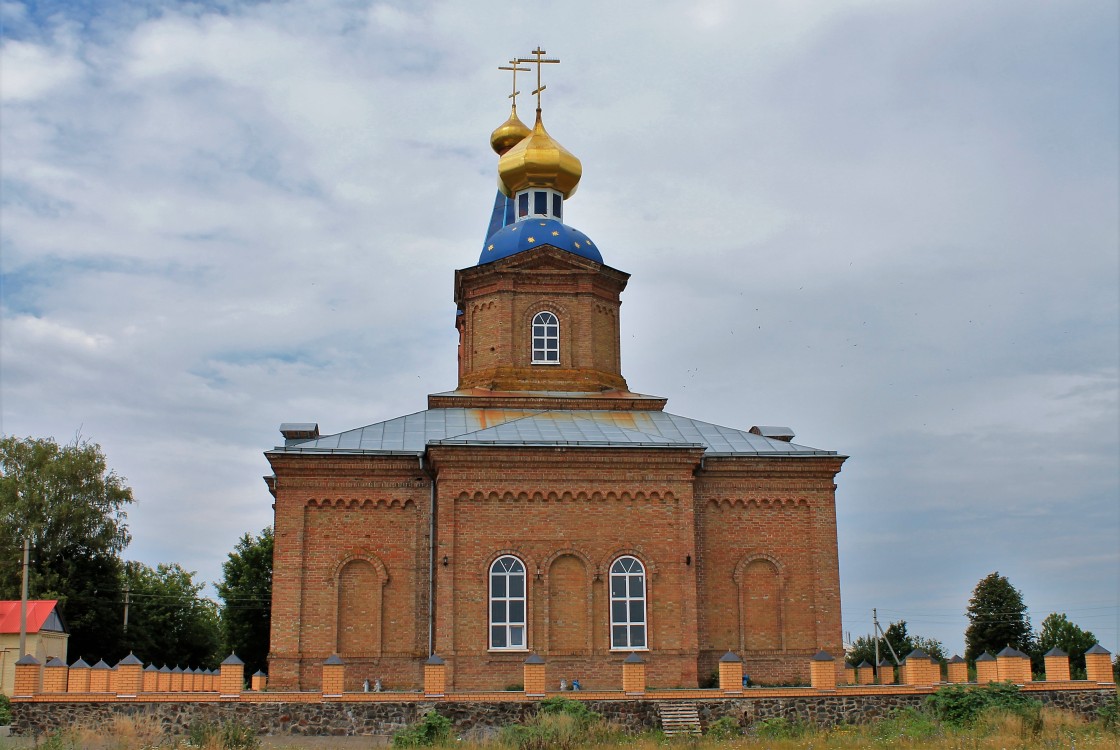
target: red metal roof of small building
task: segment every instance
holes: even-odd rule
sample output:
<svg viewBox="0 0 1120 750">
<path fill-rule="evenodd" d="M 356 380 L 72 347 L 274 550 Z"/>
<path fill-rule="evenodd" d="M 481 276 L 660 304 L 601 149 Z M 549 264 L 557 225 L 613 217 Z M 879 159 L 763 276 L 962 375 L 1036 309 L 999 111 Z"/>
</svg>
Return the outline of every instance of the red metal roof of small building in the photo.
<svg viewBox="0 0 1120 750">
<path fill-rule="evenodd" d="M 57 600 L 36 600 L 27 602 L 27 633 L 37 633 L 57 606 Z M 20 633 L 20 623 L 21 601 L 0 601 L 0 634 Z"/>
</svg>

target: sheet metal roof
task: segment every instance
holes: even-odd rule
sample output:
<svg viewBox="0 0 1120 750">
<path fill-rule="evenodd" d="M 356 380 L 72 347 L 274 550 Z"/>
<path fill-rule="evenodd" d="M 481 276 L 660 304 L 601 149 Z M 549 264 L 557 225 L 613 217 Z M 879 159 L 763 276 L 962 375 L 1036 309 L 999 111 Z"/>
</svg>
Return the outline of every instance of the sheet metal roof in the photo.
<svg viewBox="0 0 1120 750">
<path fill-rule="evenodd" d="M 57 600 L 29 600 L 27 604 L 27 616 L 26 627 L 28 633 L 36 633 L 42 631 L 65 632 L 65 629 L 56 611 Z M 20 632 L 20 624 L 21 602 L 17 600 L 0 601 L 0 633 L 11 634 Z"/>
<path fill-rule="evenodd" d="M 273 453 L 393 453 L 422 454 L 428 445 L 557 446 L 704 448 L 707 455 L 815 456 L 836 455 L 835 451 L 824 451 L 660 411 L 541 410 L 449 408 L 427 410 L 332 435 L 276 447 Z"/>
</svg>

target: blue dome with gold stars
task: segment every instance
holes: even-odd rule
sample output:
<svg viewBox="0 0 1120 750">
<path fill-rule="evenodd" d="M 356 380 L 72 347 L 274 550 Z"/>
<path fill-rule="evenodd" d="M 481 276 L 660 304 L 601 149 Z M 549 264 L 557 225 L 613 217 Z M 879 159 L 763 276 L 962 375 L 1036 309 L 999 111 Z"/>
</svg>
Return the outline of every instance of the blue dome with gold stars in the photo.
<svg viewBox="0 0 1120 750">
<path fill-rule="evenodd" d="M 532 248 L 547 244 L 599 263 L 604 263 L 601 254 L 592 241 L 583 233 L 566 225 L 555 219 L 529 219 L 510 224 L 492 234 L 486 242 L 480 255 L 478 263 L 480 265 L 513 255 Z"/>
</svg>

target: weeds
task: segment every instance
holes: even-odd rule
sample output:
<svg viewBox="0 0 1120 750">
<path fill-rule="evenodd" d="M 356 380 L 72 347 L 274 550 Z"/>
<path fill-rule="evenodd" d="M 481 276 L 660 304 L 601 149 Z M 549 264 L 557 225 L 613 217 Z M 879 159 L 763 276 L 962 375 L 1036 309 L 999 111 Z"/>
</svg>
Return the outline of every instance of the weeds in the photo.
<svg viewBox="0 0 1120 750">
<path fill-rule="evenodd" d="M 0 726 L 2 726 L 10 724 L 12 718 L 9 697 L 0 693 Z"/>
<path fill-rule="evenodd" d="M 232 720 L 220 724 L 206 723 L 195 723 L 190 726 L 188 736 L 188 747 L 206 750 L 258 750 L 261 746 L 261 742 L 255 730 L 237 720 Z"/>
<path fill-rule="evenodd" d="M 398 732 L 393 736 L 392 743 L 394 747 L 421 747 L 442 745 L 447 743 L 450 739 L 452 726 L 450 720 L 433 710 L 428 712 L 421 720 Z"/>
</svg>

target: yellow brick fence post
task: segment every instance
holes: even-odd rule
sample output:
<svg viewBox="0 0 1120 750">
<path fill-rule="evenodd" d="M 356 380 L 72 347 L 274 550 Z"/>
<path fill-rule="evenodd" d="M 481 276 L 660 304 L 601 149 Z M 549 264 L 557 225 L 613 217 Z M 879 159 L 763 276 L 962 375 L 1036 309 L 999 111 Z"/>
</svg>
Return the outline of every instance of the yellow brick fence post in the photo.
<svg viewBox="0 0 1120 750">
<path fill-rule="evenodd" d="M 338 697 L 344 692 L 345 666 L 343 661 L 338 654 L 333 654 L 323 663 L 321 687 L 323 697 Z"/>
<path fill-rule="evenodd" d="M 245 668 L 244 662 L 232 653 L 220 664 L 219 691 L 221 697 L 239 697 L 243 689 Z"/>
<path fill-rule="evenodd" d="M 622 680 L 624 693 L 631 695 L 640 695 L 645 693 L 646 683 L 646 666 L 644 661 L 636 652 L 632 652 L 624 661 L 622 667 Z"/>
<path fill-rule="evenodd" d="M 106 693 L 110 692 L 110 687 L 111 667 L 104 660 L 100 660 L 91 668 L 90 677 L 89 693 Z"/>
<path fill-rule="evenodd" d="M 13 697 L 31 697 L 42 692 L 42 667 L 39 661 L 33 656 L 28 653 L 15 662 L 15 671 L 13 689 Z"/>
<path fill-rule="evenodd" d="M 142 691 L 143 683 L 143 663 L 131 652 L 117 664 L 117 671 L 116 694 L 122 696 L 135 697 Z"/>
<path fill-rule="evenodd" d="M 1069 655 L 1058 647 L 1054 647 L 1044 655 L 1044 664 L 1045 680 L 1049 682 L 1060 681 L 1069 681 L 1071 678 Z"/>
<path fill-rule="evenodd" d="M 875 677 L 874 672 L 874 667 L 869 661 L 864 660 L 856 667 L 857 683 L 858 685 L 874 684 Z"/>
<path fill-rule="evenodd" d="M 811 684 L 812 688 L 819 690 L 835 690 L 837 678 L 835 666 L 835 658 L 822 649 L 811 658 L 810 670 Z"/>
<path fill-rule="evenodd" d="M 543 697 L 546 693 L 546 664 L 544 659 L 534 652 L 523 661 L 523 690 L 527 697 Z"/>
<path fill-rule="evenodd" d="M 442 697 L 446 690 L 446 665 L 443 659 L 433 653 L 424 663 L 423 678 L 425 695 L 431 697 Z"/>
<path fill-rule="evenodd" d="M 1086 670 L 1087 680 L 1091 682 L 1104 683 L 1112 683 L 1111 653 L 1098 643 L 1085 652 Z"/>
<path fill-rule="evenodd" d="M 259 670 L 251 676 L 251 687 L 252 691 L 259 692 L 264 691 L 267 687 L 267 676 L 263 671 Z"/>
<path fill-rule="evenodd" d="M 142 692 L 147 693 L 157 692 L 158 688 L 158 682 L 159 670 L 154 664 L 150 664 L 144 668 L 142 682 Z"/>
<path fill-rule="evenodd" d="M 1007 681 L 1018 684 L 1024 684 L 1031 681 L 1030 661 L 1028 656 L 1009 645 L 998 653 L 996 658 L 997 666 L 997 676 L 999 681 Z"/>
<path fill-rule="evenodd" d="M 879 684 L 884 685 L 895 684 L 895 675 L 894 664 L 884 657 L 879 663 L 877 670 Z"/>
<path fill-rule="evenodd" d="M 985 685 L 999 680 L 996 658 L 989 653 L 985 652 L 976 657 L 975 663 L 976 673 L 976 682 L 980 685 Z"/>
<path fill-rule="evenodd" d="M 67 693 L 84 693 L 89 692 L 90 682 L 90 666 L 83 659 L 79 658 L 69 669 L 67 687 Z"/>
<path fill-rule="evenodd" d="M 947 677 L 949 683 L 959 684 L 968 682 L 968 671 L 967 662 L 957 654 L 948 660 L 947 669 Z"/>
<path fill-rule="evenodd" d="M 720 658 L 718 666 L 719 684 L 720 690 L 725 693 L 741 693 L 743 685 L 743 659 L 733 652 L 729 651 Z"/>
<path fill-rule="evenodd" d="M 53 657 L 47 661 L 44 670 L 42 693 L 65 693 L 67 689 L 68 675 L 69 669 L 64 661 L 58 657 Z"/>
</svg>

